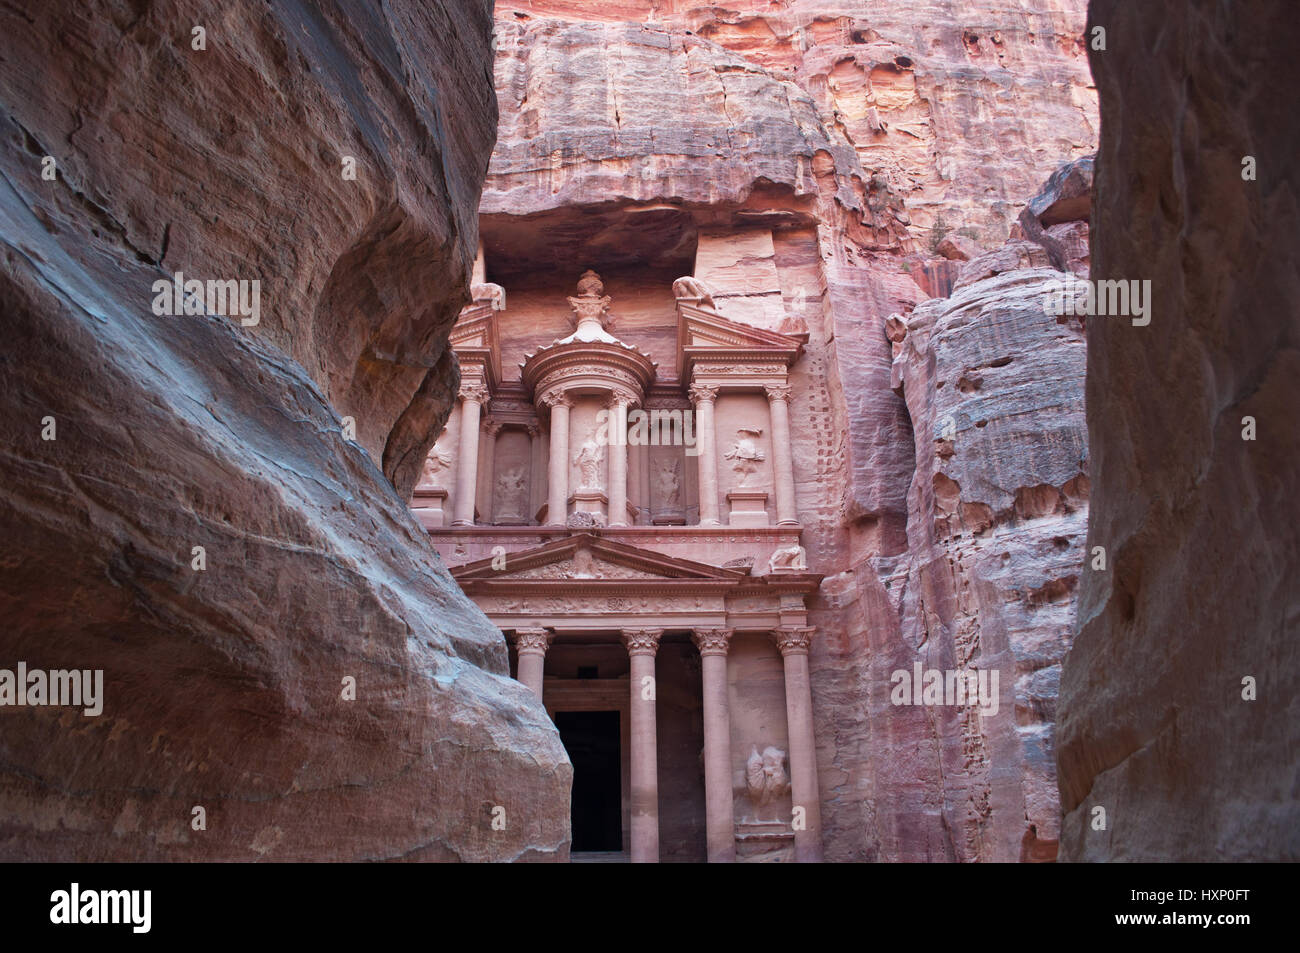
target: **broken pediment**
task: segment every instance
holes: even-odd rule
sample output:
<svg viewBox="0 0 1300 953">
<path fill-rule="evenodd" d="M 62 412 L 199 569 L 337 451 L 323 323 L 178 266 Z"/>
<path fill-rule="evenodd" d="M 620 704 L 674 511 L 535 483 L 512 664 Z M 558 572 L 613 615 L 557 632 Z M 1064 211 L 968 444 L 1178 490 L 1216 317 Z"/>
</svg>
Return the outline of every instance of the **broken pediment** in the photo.
<svg viewBox="0 0 1300 953">
<path fill-rule="evenodd" d="M 793 364 L 802 353 L 803 343 L 798 337 L 756 327 L 726 318 L 703 302 L 678 297 L 678 372 L 681 379 L 689 379 L 694 364 L 699 361 L 713 363 L 751 363 L 757 361 L 784 368 Z"/>
</svg>

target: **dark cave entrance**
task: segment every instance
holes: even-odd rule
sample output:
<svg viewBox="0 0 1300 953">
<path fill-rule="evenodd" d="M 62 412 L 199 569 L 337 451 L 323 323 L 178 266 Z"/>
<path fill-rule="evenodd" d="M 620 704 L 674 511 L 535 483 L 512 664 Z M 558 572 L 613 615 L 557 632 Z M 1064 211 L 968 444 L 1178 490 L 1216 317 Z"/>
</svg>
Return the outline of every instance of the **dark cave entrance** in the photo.
<svg viewBox="0 0 1300 953">
<path fill-rule="evenodd" d="M 555 713 L 555 723 L 574 770 L 571 804 L 572 852 L 618 852 L 623 850 L 620 731 L 619 711 L 572 711 Z"/>
</svg>

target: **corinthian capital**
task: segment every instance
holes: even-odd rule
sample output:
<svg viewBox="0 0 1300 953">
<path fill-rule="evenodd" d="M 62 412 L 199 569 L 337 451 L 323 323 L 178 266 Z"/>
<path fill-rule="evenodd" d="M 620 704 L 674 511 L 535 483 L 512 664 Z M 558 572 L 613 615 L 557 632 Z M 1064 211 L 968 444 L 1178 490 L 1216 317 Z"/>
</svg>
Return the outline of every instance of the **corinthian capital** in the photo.
<svg viewBox="0 0 1300 953">
<path fill-rule="evenodd" d="M 692 401 L 697 403 L 703 401 L 711 402 L 715 400 L 720 386 L 713 384 L 706 384 L 696 383 L 691 385 L 688 392 Z"/>
<path fill-rule="evenodd" d="M 716 655 L 721 656 L 727 656 L 730 640 L 734 630 L 726 628 L 718 629 L 700 629 L 694 630 L 692 638 L 702 656 Z"/>
<path fill-rule="evenodd" d="M 815 631 L 814 627 L 783 627 L 772 632 L 778 647 L 783 657 L 791 655 L 808 654 L 812 636 Z"/>
<path fill-rule="evenodd" d="M 623 629 L 621 636 L 630 656 L 641 655 L 648 655 L 652 656 L 656 654 L 660 639 L 663 633 L 664 629 Z"/>
<path fill-rule="evenodd" d="M 769 401 L 779 400 L 789 402 L 791 398 L 791 388 L 789 384 L 766 384 L 763 385 Z"/>
<path fill-rule="evenodd" d="M 549 408 L 561 407 L 570 408 L 573 404 L 572 398 L 566 394 L 561 392 L 553 392 L 545 394 L 540 401 Z"/>
<path fill-rule="evenodd" d="M 461 385 L 458 396 L 461 400 L 477 402 L 481 405 L 487 402 L 490 395 L 486 386 L 480 383 L 466 383 Z"/>
<path fill-rule="evenodd" d="M 549 631 L 543 628 L 516 629 L 514 640 L 517 651 L 521 654 L 539 654 L 544 656 L 553 637 Z"/>
</svg>

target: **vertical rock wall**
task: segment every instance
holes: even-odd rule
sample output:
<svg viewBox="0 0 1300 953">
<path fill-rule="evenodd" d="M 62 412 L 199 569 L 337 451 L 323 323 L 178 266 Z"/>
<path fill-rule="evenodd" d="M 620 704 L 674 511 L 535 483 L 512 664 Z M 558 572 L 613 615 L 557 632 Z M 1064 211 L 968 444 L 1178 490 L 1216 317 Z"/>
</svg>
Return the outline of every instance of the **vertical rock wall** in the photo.
<svg viewBox="0 0 1300 953">
<path fill-rule="evenodd" d="M 1093 0 L 1089 21 L 1106 29 L 1107 49 L 1090 54 L 1101 98 L 1102 133 L 1097 165 L 1093 277 L 1151 282 L 1151 323 L 1137 327 L 1123 317 L 1089 321 L 1087 399 L 1093 486 L 1087 545 L 1106 549 L 1109 568 L 1082 577 L 1078 633 L 1062 681 L 1059 759 L 1063 858 L 1074 860 L 1293 860 L 1300 856 L 1300 587 L 1300 528 L 1296 462 L 1300 457 L 1300 327 L 1294 306 L 1300 295 L 1294 236 L 1300 180 L 1293 94 L 1300 84 L 1295 10 L 1270 2 L 1181 4 L 1175 16 L 1159 5 Z M 1256 178 L 1243 179 L 1245 156 L 1254 156 Z M 1244 699 L 1246 678 L 1254 679 L 1254 701 Z"/>
<path fill-rule="evenodd" d="M 28 3 L 0 14 L 5 50 L 0 62 L 0 197 L 4 492 L 0 497 L 0 669 L 103 669 L 102 714 L 33 706 L 0 708 L 0 857 L 10 860 L 545 859 L 567 854 L 569 762 L 540 704 L 509 678 L 504 640 L 451 581 L 394 487 L 408 489 L 458 387 L 445 337 L 466 295 L 477 236 L 476 206 L 497 120 L 490 75 L 490 3 Z M 185 278 L 260 282 L 258 323 L 225 313 L 156 314 L 154 281 Z"/>
</svg>

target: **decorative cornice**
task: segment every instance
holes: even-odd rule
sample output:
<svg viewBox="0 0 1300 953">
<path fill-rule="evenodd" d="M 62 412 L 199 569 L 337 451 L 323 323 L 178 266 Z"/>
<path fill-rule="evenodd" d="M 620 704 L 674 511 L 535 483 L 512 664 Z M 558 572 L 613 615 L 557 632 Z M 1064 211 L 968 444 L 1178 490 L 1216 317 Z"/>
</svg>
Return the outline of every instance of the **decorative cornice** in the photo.
<svg viewBox="0 0 1300 953">
<path fill-rule="evenodd" d="M 693 632 L 692 639 L 702 656 L 727 656 L 730 640 L 735 630 L 728 628 L 720 629 L 698 629 Z"/>
<path fill-rule="evenodd" d="M 783 627 L 772 632 L 774 638 L 783 657 L 795 655 L 808 655 L 812 637 L 815 631 L 815 627 Z"/>
<path fill-rule="evenodd" d="M 661 638 L 663 634 L 664 629 L 624 629 L 621 634 L 621 638 L 626 647 L 630 656 L 655 656 Z"/>
</svg>

